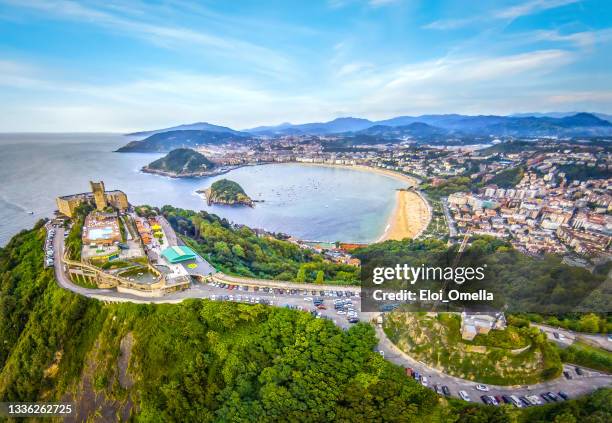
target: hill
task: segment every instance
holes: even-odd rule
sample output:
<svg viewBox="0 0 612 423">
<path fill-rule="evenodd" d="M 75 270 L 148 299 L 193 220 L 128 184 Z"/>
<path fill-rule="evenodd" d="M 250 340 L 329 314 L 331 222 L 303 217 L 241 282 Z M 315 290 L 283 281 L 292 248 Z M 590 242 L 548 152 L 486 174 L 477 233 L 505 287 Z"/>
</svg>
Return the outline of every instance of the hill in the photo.
<svg viewBox="0 0 612 423">
<path fill-rule="evenodd" d="M 148 131 L 143 131 L 126 134 L 127 136 L 134 137 L 148 137 L 155 134 L 160 133 L 181 130 L 203 130 L 211 132 L 224 132 L 238 134 L 248 135 L 235 130 L 228 127 L 216 125 L 205 122 L 197 122 L 190 124 L 185 124 L 167 128 Z"/>
<path fill-rule="evenodd" d="M 612 136 L 612 124 L 605 119 L 606 115 L 586 113 L 534 116 L 530 115 L 510 116 L 483 115 L 471 116 L 456 114 L 409 116 L 403 116 L 377 121 L 350 117 L 340 118 L 327 122 L 294 125 L 286 123 L 276 126 L 266 126 L 247 130 L 256 135 L 323 134 L 358 133 L 388 138 L 406 137 L 421 138 L 431 137 L 435 139 L 450 135 L 458 137 L 479 136 L 523 136 L 527 137 L 544 136 Z"/>
<path fill-rule="evenodd" d="M 149 164 L 142 169 L 144 172 L 162 174 L 166 176 L 179 177 L 187 177 L 200 176 L 208 174 L 217 166 L 202 154 L 191 149 L 185 148 L 180 148 L 171 151 L 165 156 Z"/>
<path fill-rule="evenodd" d="M 246 142 L 249 138 L 241 134 L 237 134 L 230 132 L 223 132 L 204 130 L 177 130 L 154 134 L 140 141 L 133 141 L 115 151 L 118 152 L 167 152 L 179 148 L 194 148 L 209 144 L 224 144 L 234 142 Z"/>
<path fill-rule="evenodd" d="M 361 322 L 344 332 L 327 319 L 316 319 L 306 313 L 277 307 L 193 300 L 177 304 L 108 304 L 85 298 L 59 288 L 50 269 L 43 268 L 45 234 L 41 222 L 32 230 L 19 233 L 0 252 L 0 402 L 73 402 L 76 410 L 75 421 L 109 422 L 124 421 L 178 421 L 182 422 L 273 421 L 385 421 L 392 422 L 459 421 L 533 422 L 540 421 L 608 421 L 612 420 L 611 389 L 604 389 L 586 397 L 522 410 L 442 400 L 431 391 L 406 377 L 403 369 L 384 360 L 375 350 L 378 342 L 371 327 Z"/>
<path fill-rule="evenodd" d="M 220 180 L 216 181 L 207 189 L 202 191 L 206 194 L 208 204 L 243 205 L 253 206 L 253 200 L 247 195 L 241 186 L 237 183 L 233 181 L 225 179 Z"/>
</svg>

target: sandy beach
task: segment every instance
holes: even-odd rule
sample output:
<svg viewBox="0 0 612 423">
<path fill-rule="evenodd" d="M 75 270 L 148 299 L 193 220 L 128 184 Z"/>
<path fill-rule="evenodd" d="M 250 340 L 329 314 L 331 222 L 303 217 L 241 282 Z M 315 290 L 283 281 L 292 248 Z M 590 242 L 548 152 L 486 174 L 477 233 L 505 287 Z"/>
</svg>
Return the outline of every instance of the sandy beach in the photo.
<svg viewBox="0 0 612 423">
<path fill-rule="evenodd" d="M 379 242 L 387 240 L 401 240 L 405 238 L 417 238 L 427 227 L 431 218 L 431 213 L 430 208 L 425 199 L 418 193 L 414 191 L 396 191 L 397 200 L 395 208 L 388 222 L 383 235 L 379 238 Z"/>
</svg>

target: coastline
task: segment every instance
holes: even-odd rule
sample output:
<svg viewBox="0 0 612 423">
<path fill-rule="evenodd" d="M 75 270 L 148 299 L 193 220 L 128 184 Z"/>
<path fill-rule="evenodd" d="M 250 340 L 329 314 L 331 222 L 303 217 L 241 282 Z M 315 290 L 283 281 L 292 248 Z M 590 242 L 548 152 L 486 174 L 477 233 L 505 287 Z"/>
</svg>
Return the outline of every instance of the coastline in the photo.
<svg viewBox="0 0 612 423">
<path fill-rule="evenodd" d="M 431 207 L 420 191 L 413 189 L 402 189 L 396 191 L 396 201 L 394 209 L 388 219 L 381 235 L 373 242 L 382 242 L 388 240 L 401 240 L 407 238 L 418 238 L 427 228 L 431 220 L 432 214 Z M 406 184 L 406 188 L 416 188 L 421 181 L 414 177 L 391 170 L 362 165 L 351 165 L 323 163 L 293 162 L 294 164 L 346 169 L 374 173 L 395 179 Z M 226 173 L 237 168 L 247 166 L 270 165 L 276 162 L 251 165 L 240 165 L 226 169 L 213 175 L 198 175 L 201 176 L 215 176 Z M 159 172 L 148 172 L 142 169 L 143 172 L 172 177 L 177 177 Z M 197 191 L 195 192 L 207 201 L 206 194 Z M 189 177 L 198 177 L 194 175 Z"/>
<path fill-rule="evenodd" d="M 396 193 L 396 202 L 395 207 L 388 219 L 382 234 L 375 242 L 382 242 L 388 240 L 401 240 L 407 238 L 418 238 L 427 228 L 431 220 L 432 214 L 431 206 L 424 197 L 421 192 L 415 189 L 408 190 L 398 190 Z M 322 166 L 349 169 L 375 173 L 392 178 L 408 184 L 408 187 L 415 188 L 421 181 L 414 177 L 403 174 L 390 170 L 361 165 L 339 165 L 324 163 L 309 163 L 297 162 L 295 163 L 317 166 Z"/>
<path fill-rule="evenodd" d="M 396 194 L 396 206 L 390 217 L 385 230 L 377 242 L 389 240 L 401 240 L 407 238 L 418 238 L 427 228 L 431 219 L 431 210 L 429 205 L 420 192 L 409 190 L 398 190 Z"/>
<path fill-rule="evenodd" d="M 183 174 L 179 174 L 172 172 L 154 169 L 150 168 L 148 166 L 144 166 L 139 170 L 143 173 L 145 173 L 179 179 L 182 178 L 189 178 L 212 177 L 222 175 L 246 165 L 238 165 L 231 167 L 222 167 L 216 170 L 209 171 L 205 172 L 199 172 Z"/>
</svg>

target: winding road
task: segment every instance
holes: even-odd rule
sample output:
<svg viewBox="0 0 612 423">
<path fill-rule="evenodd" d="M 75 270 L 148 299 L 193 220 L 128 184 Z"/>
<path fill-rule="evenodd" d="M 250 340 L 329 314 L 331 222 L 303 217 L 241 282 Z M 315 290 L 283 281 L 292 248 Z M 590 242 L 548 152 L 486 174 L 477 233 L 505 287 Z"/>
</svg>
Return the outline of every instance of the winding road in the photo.
<svg viewBox="0 0 612 423">
<path fill-rule="evenodd" d="M 162 303 L 179 303 L 189 298 L 220 299 L 229 294 L 247 301 L 251 298 L 259 297 L 268 300 L 271 305 L 297 307 L 307 310 L 312 309 L 312 303 L 305 301 L 305 293 L 290 294 L 291 289 L 342 292 L 349 291 L 353 303 L 361 321 L 375 321 L 378 313 L 361 312 L 359 296 L 360 288 L 351 286 L 347 287 L 326 285 L 296 284 L 279 281 L 235 277 L 217 273 L 213 276 L 214 280 L 221 283 L 255 286 L 263 288 L 278 288 L 265 293 L 262 288 L 256 292 L 231 290 L 219 287 L 217 283 L 201 284 L 194 284 L 187 290 L 171 293 L 162 297 L 144 297 L 133 294 L 119 292 L 113 289 L 94 289 L 78 286 L 69 279 L 62 261 L 64 250 L 64 228 L 57 228 L 54 240 L 55 276 L 58 283 L 62 288 L 83 296 L 105 302 Z M 490 390 L 487 394 L 494 395 L 532 395 L 551 391 L 556 393 L 562 391 L 573 397 L 591 392 L 598 388 L 612 385 L 612 376 L 584 368 L 582 376 L 577 375 L 573 366 L 564 365 L 564 370 L 572 375 L 571 381 L 562 376 L 550 381 L 532 385 L 512 386 L 489 386 Z M 402 351 L 389 340 L 381 327 L 374 325 L 379 341 L 377 350 L 389 361 L 405 368 L 411 368 L 428 377 L 430 388 L 435 384 L 447 386 L 451 390 L 451 395 L 457 397 L 460 389 L 466 391 L 473 401 L 478 401 L 482 393 L 474 389 L 476 382 L 463 379 L 448 375 L 421 362 L 415 360 Z M 324 296 L 328 309 L 319 311 L 323 317 L 327 318 L 343 329 L 347 329 L 350 325 L 345 316 L 336 314 L 330 296 Z M 179 241 L 169 225 L 164 225 L 164 230 L 171 234 L 168 238 L 176 245 Z M 285 293 L 278 293 L 281 288 Z"/>
</svg>

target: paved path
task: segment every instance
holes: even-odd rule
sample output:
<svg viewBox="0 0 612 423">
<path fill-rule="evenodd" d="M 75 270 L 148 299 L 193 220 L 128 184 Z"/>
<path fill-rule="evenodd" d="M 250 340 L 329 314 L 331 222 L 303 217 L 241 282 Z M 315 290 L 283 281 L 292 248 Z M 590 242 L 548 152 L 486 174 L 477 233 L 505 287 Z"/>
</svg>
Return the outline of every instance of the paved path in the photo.
<svg viewBox="0 0 612 423">
<path fill-rule="evenodd" d="M 306 284 L 293 284 L 277 281 L 242 278 L 217 273 L 214 278 L 220 283 L 194 284 L 189 289 L 159 297 L 143 297 L 127 293 L 120 293 L 113 289 L 93 289 L 81 287 L 71 282 L 63 267 L 62 261 L 64 245 L 63 228 L 58 228 L 54 239 L 55 263 L 55 275 L 59 285 L 63 288 L 84 296 L 106 302 L 159 303 L 178 303 L 190 298 L 204 298 L 218 300 L 248 301 L 257 298 L 266 299 L 271 305 L 292 307 L 309 311 L 313 309 L 312 303 L 305 301 L 305 297 L 320 296 L 320 291 L 324 291 L 326 310 L 319 310 L 321 316 L 331 320 L 344 330 L 350 326 L 345 316 L 336 314 L 331 299 L 336 297 L 331 291 L 352 292 L 356 294 L 361 290 L 357 287 L 346 287 Z M 510 394 L 523 395 L 539 394 L 550 391 L 556 392 L 563 391 L 572 397 L 591 392 L 600 387 L 611 386 L 612 376 L 586 369 L 583 376 L 578 376 L 573 367 L 565 365 L 564 369 L 573 375 L 572 381 L 561 377 L 551 381 L 534 385 L 513 387 L 491 386 L 490 395 Z M 413 359 L 394 345 L 379 326 L 374 325 L 379 341 L 378 350 L 384 354 L 385 359 L 406 368 L 410 367 L 430 379 L 429 386 L 436 384 L 448 386 L 453 396 L 458 396 L 458 390 L 466 390 L 473 401 L 478 401 L 481 393 L 474 389 L 476 382 L 466 380 L 448 375 Z M 361 312 L 359 295 L 343 298 L 350 298 L 362 321 L 373 321 L 378 314 Z M 221 283 L 250 285 L 249 291 L 230 290 L 216 286 Z M 298 293 L 290 293 L 296 289 L 302 290 Z M 269 288 L 270 293 L 262 291 Z M 253 286 L 257 286 L 257 291 L 253 290 Z"/>
<path fill-rule="evenodd" d="M 570 345 L 577 341 L 581 341 L 607 350 L 608 351 L 612 351 L 612 341 L 610 341 L 606 335 L 577 332 L 562 328 L 555 327 L 543 324 L 530 323 L 531 325 L 540 329 L 546 334 L 548 338 L 563 347 L 569 346 Z"/>
<path fill-rule="evenodd" d="M 584 374 L 580 376 L 576 374 L 574 366 L 564 365 L 564 370 L 571 374 L 573 380 L 567 380 L 563 375 L 553 380 L 532 385 L 504 386 L 487 385 L 491 390 L 485 394 L 492 395 L 515 395 L 520 396 L 538 394 L 550 391 L 555 393 L 562 391 L 567 393 L 571 398 L 591 392 L 598 388 L 609 386 L 612 382 L 612 376 L 588 369 L 582 368 Z M 478 382 L 470 381 L 449 375 L 442 372 L 410 357 L 389 340 L 380 326 L 376 324 L 375 328 L 379 341 L 378 349 L 383 352 L 385 358 L 390 361 L 405 368 L 410 368 L 429 378 L 429 387 L 435 384 L 448 386 L 453 396 L 457 396 L 460 389 L 466 391 L 473 401 L 480 401 L 480 396 L 486 393 L 475 390 L 475 386 Z"/>
</svg>

